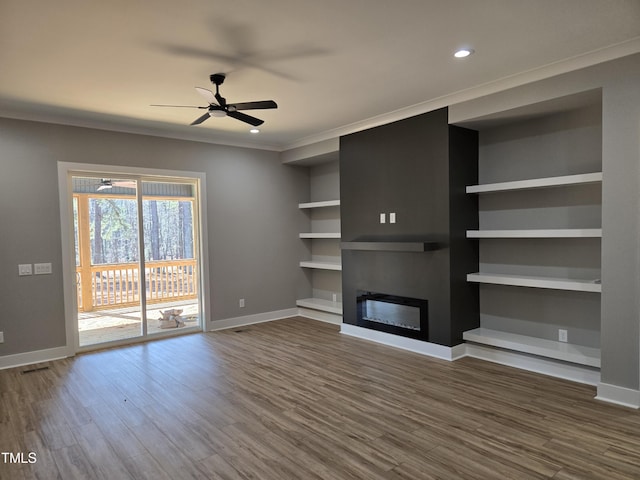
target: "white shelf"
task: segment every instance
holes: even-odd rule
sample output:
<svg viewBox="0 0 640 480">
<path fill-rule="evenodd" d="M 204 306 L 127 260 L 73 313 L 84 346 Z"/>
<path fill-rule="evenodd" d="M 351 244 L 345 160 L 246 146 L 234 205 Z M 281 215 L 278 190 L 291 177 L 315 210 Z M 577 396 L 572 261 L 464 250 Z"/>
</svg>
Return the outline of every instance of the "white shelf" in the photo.
<svg viewBox="0 0 640 480">
<path fill-rule="evenodd" d="M 299 206 L 300 209 L 307 209 L 318 208 L 338 206 L 340 205 L 340 200 L 329 200 L 327 201 L 312 202 L 304 203 L 300 203 Z"/>
<path fill-rule="evenodd" d="M 300 261 L 300 267 L 307 268 L 321 269 L 330 270 L 341 271 L 341 263 L 322 261 Z"/>
<path fill-rule="evenodd" d="M 479 283 L 503 285 L 528 287 L 587 292 L 593 292 L 597 293 L 601 292 L 601 284 L 595 282 L 590 280 L 582 280 L 531 276 L 485 273 L 477 272 L 479 273 L 472 273 L 467 275 L 467 281 Z"/>
<path fill-rule="evenodd" d="M 467 341 L 516 351 L 598 368 L 600 367 L 600 350 L 596 348 L 577 345 L 499 331 L 481 328 L 463 332 L 463 339 Z"/>
<path fill-rule="evenodd" d="M 466 193 L 484 193 L 505 191 L 533 189 L 560 186 L 566 186 L 601 182 L 603 177 L 601 171 L 592 173 L 573 175 L 550 177 L 516 181 L 505 182 L 467 186 Z"/>
<path fill-rule="evenodd" d="M 467 230 L 467 238 L 587 238 L 602 237 L 602 229 L 519 229 L 515 230 Z"/>
<path fill-rule="evenodd" d="M 333 238 L 338 239 L 342 238 L 340 232 L 336 232 L 320 233 L 308 232 L 310 233 L 301 233 L 299 234 L 299 238 L 303 238 L 303 239 L 307 238 L 312 239 L 329 239 Z"/>
<path fill-rule="evenodd" d="M 327 300 L 315 298 L 306 298 L 304 299 L 300 299 L 296 301 L 296 305 L 300 307 L 312 309 L 339 315 L 342 315 L 342 302 L 334 302 Z"/>
</svg>

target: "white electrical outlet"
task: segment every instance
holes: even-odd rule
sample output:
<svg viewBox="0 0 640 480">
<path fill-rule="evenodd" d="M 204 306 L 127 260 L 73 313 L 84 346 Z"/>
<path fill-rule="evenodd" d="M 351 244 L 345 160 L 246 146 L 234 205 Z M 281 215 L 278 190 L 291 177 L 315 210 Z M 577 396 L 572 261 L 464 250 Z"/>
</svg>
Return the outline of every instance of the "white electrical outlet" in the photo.
<svg viewBox="0 0 640 480">
<path fill-rule="evenodd" d="M 568 342 L 568 333 L 566 329 L 559 329 L 558 332 L 558 340 L 561 342 Z"/>
<path fill-rule="evenodd" d="M 239 302 L 239 306 L 240 308 L 244 308 L 245 306 L 245 299 L 240 299 Z"/>
<path fill-rule="evenodd" d="M 380 223 L 382 224 L 386 223 L 386 214 L 384 213 L 380 213 Z"/>
<path fill-rule="evenodd" d="M 4 336 L 3 332 L 0 331 L 0 343 L 4 343 Z"/>
<path fill-rule="evenodd" d="M 389 223 L 394 224 L 396 223 L 396 214 L 397 213 L 393 212 L 389 214 Z"/>
<path fill-rule="evenodd" d="M 33 275 L 32 274 L 32 265 L 30 264 L 19 264 L 18 266 L 19 272 L 19 276 Z"/>
<path fill-rule="evenodd" d="M 35 275 L 51 274 L 52 272 L 52 264 L 50 263 L 38 263 L 34 264 L 34 271 Z"/>
<path fill-rule="evenodd" d="M 332 295 L 332 300 L 334 303 L 337 302 L 337 295 L 338 294 L 334 293 Z"/>
</svg>

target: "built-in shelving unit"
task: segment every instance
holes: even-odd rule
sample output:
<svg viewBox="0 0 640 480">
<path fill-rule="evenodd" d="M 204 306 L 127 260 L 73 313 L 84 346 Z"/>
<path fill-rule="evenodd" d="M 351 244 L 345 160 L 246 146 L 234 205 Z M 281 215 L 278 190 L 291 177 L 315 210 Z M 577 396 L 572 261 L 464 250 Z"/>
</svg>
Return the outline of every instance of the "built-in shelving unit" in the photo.
<svg viewBox="0 0 640 480">
<path fill-rule="evenodd" d="M 305 257 L 299 263 L 311 285 L 311 297 L 298 299 L 296 303 L 301 315 L 336 323 L 341 322 L 342 312 L 341 254 L 339 246 L 341 237 L 340 228 L 339 172 L 338 151 L 312 159 L 306 159 L 302 165 L 309 168 L 309 196 L 311 201 L 299 203 L 298 208 L 305 213 L 309 223 L 309 230 L 298 234 L 303 241 L 307 250 Z"/>
<path fill-rule="evenodd" d="M 602 172 L 595 172 L 593 173 L 548 177 L 516 181 L 467 186 L 466 193 L 486 193 L 517 190 L 521 190 L 585 184 L 602 182 Z"/>
<path fill-rule="evenodd" d="M 299 299 L 296 303 L 298 307 L 306 308 L 325 312 L 330 313 L 337 315 L 342 315 L 342 302 L 333 302 L 333 301 L 315 298 L 306 298 L 304 299 Z"/>
<path fill-rule="evenodd" d="M 304 203 L 300 203 L 299 206 L 300 209 L 307 209 L 318 208 L 338 206 L 340 205 L 340 200 L 329 200 L 327 201 L 310 202 Z"/>
<path fill-rule="evenodd" d="M 600 349 L 525 335 L 515 334 L 481 327 L 464 333 L 462 338 L 466 341 L 583 365 L 593 367 L 600 367 Z M 601 293 L 600 279 L 585 280 L 499 273 L 475 272 L 467 275 L 467 281 L 475 283 L 582 292 Z M 468 186 L 466 192 L 472 194 L 478 194 L 557 187 L 562 187 L 601 182 L 602 176 L 601 172 L 583 174 L 551 177 Z M 467 231 L 467 238 L 486 239 L 547 239 L 570 238 L 602 238 L 602 228 L 571 228 L 569 229 L 483 229 Z"/>
<path fill-rule="evenodd" d="M 300 261 L 300 267 L 306 268 L 319 269 L 330 270 L 341 271 L 342 268 L 340 263 L 335 262 L 323 261 Z"/>
<path fill-rule="evenodd" d="M 547 277 L 516 275 L 485 273 L 478 273 L 467 274 L 467 281 L 472 282 L 488 284 L 505 285 L 536 288 L 541 288 L 572 291 L 591 292 L 601 292 L 601 285 L 598 279 L 589 280 L 569 279 Z"/>
<path fill-rule="evenodd" d="M 299 233 L 299 237 L 303 239 L 340 239 L 341 237 L 340 232 L 307 232 L 305 233 Z"/>
<path fill-rule="evenodd" d="M 466 341 L 540 356 L 597 368 L 600 368 L 600 350 L 596 348 L 543 339 L 539 338 L 483 328 L 478 328 L 463 333 L 463 339 Z"/>
<path fill-rule="evenodd" d="M 593 367 L 600 367 L 600 349 L 525 335 L 517 334 L 481 327 L 464 333 L 462 338 L 466 341 L 578 364 Z M 500 273 L 476 272 L 467 275 L 467 281 L 476 283 L 582 292 L 601 293 L 601 287 L 599 279 L 586 280 Z M 561 176 L 467 186 L 466 191 L 470 194 L 478 194 L 557 187 L 565 187 L 602 182 L 602 172 Z M 567 229 L 483 229 L 467 231 L 467 238 L 486 239 L 523 239 L 598 238 L 602 237 L 602 228 L 571 228 Z"/>
<path fill-rule="evenodd" d="M 602 114 L 598 97 L 587 96 L 585 104 L 575 105 L 569 110 L 551 108 L 548 113 L 540 112 L 524 120 L 506 115 L 500 121 L 476 119 L 466 126 L 480 131 L 479 184 L 466 186 L 466 194 L 479 195 L 479 227 L 466 232 L 467 238 L 479 241 L 480 259 L 479 272 L 467 273 L 467 281 L 480 284 L 480 327 L 463 333 L 463 340 L 484 347 L 475 351 L 484 358 L 492 359 L 491 349 L 534 355 L 549 361 L 567 362 L 590 368 L 600 368 L 599 333 L 600 327 L 598 294 L 603 290 L 600 280 L 601 197 L 599 184 L 603 181 L 601 151 Z M 518 180 L 495 182 L 510 176 Z M 570 342 L 560 342 L 564 335 Z M 558 174 L 544 176 L 545 172 Z"/>
<path fill-rule="evenodd" d="M 467 238 L 597 238 L 602 236 L 602 229 L 513 229 L 509 230 L 467 230 Z"/>
</svg>

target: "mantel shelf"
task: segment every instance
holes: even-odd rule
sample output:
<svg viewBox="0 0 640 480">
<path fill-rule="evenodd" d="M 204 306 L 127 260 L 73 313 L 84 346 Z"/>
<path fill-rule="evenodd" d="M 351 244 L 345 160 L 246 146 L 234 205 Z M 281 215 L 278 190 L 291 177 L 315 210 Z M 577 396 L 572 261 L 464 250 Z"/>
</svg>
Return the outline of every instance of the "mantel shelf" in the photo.
<svg viewBox="0 0 640 480">
<path fill-rule="evenodd" d="M 413 252 L 423 252 L 435 250 L 442 248 L 441 244 L 437 242 L 395 241 L 388 242 L 382 241 L 363 242 L 361 241 L 355 241 L 351 242 L 342 242 L 340 247 L 344 250 L 375 251 Z"/>
<path fill-rule="evenodd" d="M 519 229 L 515 230 L 467 230 L 467 238 L 593 238 L 602 237 L 602 229 Z"/>
<path fill-rule="evenodd" d="M 556 341 L 483 328 L 478 328 L 462 333 L 465 341 L 517 351 L 578 364 L 600 368 L 600 349 Z"/>
<path fill-rule="evenodd" d="M 300 299 L 296 301 L 296 305 L 299 307 L 326 312 L 339 315 L 342 315 L 342 302 L 333 302 L 328 300 L 316 298 L 306 298 L 304 299 Z"/>
<path fill-rule="evenodd" d="M 467 274 L 467 281 L 478 283 L 502 285 L 550 289 L 589 292 L 593 292 L 597 293 L 601 292 L 601 284 L 591 280 L 566 279 L 562 278 L 516 275 L 505 274 L 485 273 L 480 272 Z"/>
<path fill-rule="evenodd" d="M 522 190 L 553 187 L 560 186 L 566 186 L 595 183 L 601 182 L 603 177 L 602 172 L 596 172 L 592 173 L 550 177 L 516 181 L 505 182 L 467 186 L 466 193 L 485 193 L 516 190 Z"/>
<path fill-rule="evenodd" d="M 299 206 L 300 209 L 308 209 L 328 207 L 339 206 L 340 204 L 340 200 L 329 200 L 327 201 L 321 201 L 304 203 L 300 203 Z"/>
</svg>

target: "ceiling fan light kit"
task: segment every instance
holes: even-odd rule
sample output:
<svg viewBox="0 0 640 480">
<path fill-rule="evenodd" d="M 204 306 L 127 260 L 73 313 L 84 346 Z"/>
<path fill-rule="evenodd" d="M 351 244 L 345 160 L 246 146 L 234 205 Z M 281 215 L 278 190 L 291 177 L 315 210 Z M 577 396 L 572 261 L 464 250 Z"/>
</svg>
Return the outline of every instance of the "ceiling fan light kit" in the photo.
<svg viewBox="0 0 640 480">
<path fill-rule="evenodd" d="M 263 120 L 257 118 L 241 112 L 239 110 L 272 109 L 277 108 L 277 103 L 272 100 L 268 100 L 237 103 L 227 103 L 226 99 L 219 93 L 219 88 L 227 76 L 223 73 L 210 74 L 210 81 L 216 86 L 215 94 L 210 90 L 200 87 L 195 87 L 196 91 L 207 101 L 208 106 L 161 105 L 152 105 L 152 106 L 175 107 L 206 109 L 208 112 L 194 120 L 190 125 L 198 125 L 202 123 L 210 117 L 221 117 L 228 116 L 236 119 L 256 127 L 263 124 Z"/>
</svg>

